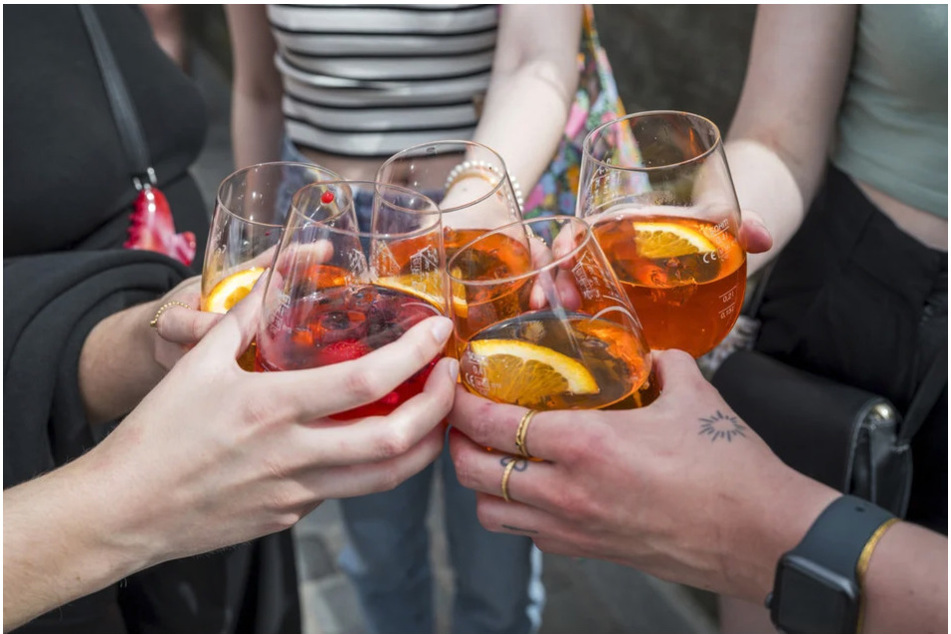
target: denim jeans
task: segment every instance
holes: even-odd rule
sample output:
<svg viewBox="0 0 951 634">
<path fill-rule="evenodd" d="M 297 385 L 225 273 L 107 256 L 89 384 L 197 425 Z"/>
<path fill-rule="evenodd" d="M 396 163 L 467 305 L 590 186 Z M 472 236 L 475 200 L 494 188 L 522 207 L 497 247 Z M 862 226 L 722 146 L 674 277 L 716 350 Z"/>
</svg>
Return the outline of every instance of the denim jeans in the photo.
<svg viewBox="0 0 951 634">
<path fill-rule="evenodd" d="M 443 484 L 443 503 L 450 558 L 455 583 L 451 631 L 455 634 L 531 634 L 539 628 L 546 592 L 541 580 L 542 555 L 527 537 L 492 533 L 481 527 L 476 514 L 475 493 L 459 484 L 449 453 L 447 447 L 436 461 L 392 491 L 340 500 L 348 540 L 338 562 L 354 585 L 370 632 L 374 634 L 432 634 L 435 628 L 433 576 L 429 557 L 430 543 L 426 520 L 434 475 L 438 468 Z M 354 198 L 361 227 L 368 227 L 372 197 L 368 192 L 354 191 Z M 286 139 L 283 150 L 284 160 L 307 161 Z"/>
</svg>

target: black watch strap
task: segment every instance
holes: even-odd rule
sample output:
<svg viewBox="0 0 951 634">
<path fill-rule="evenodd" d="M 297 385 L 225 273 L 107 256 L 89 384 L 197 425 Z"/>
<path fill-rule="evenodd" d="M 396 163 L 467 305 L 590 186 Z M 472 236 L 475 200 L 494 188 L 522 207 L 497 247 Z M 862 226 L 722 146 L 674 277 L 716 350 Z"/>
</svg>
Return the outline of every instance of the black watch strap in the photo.
<svg viewBox="0 0 951 634">
<path fill-rule="evenodd" d="M 791 552 L 792 553 L 820 563 L 826 568 L 846 577 L 855 578 L 857 564 L 865 546 L 878 528 L 894 517 L 892 513 L 865 500 L 854 496 L 844 495 L 834 501 L 821 513 L 803 539 Z"/>
<path fill-rule="evenodd" d="M 843 634 L 855 634 L 860 624 L 861 611 L 860 560 L 863 573 L 880 532 L 896 519 L 890 512 L 860 498 L 844 495 L 834 501 L 822 511 L 799 544 L 783 556 L 777 568 L 774 590 L 767 599 L 773 622 L 781 631 L 793 634 L 806 634 L 814 632 L 833 632 Z"/>
</svg>

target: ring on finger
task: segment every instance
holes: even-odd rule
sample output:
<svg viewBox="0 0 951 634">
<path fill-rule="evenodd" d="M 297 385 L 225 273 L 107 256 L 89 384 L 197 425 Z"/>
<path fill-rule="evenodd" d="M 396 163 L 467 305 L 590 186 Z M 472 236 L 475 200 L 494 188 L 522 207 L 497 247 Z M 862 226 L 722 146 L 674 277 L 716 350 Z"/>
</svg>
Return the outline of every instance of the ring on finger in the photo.
<svg viewBox="0 0 951 634">
<path fill-rule="evenodd" d="M 533 458 L 527 448 L 527 432 L 533 418 L 537 411 L 530 409 L 522 417 L 516 432 L 515 443 L 517 450 L 522 457 L 529 459 Z"/>
<path fill-rule="evenodd" d="M 149 326 L 153 328 L 157 328 L 159 318 L 169 309 L 175 306 L 179 306 L 188 309 L 193 309 L 190 305 L 181 301 L 171 300 L 159 307 L 151 321 L 149 322 Z"/>
<path fill-rule="evenodd" d="M 518 461 L 513 459 L 507 463 L 503 472 L 501 483 L 501 490 L 503 499 L 507 502 L 511 502 L 512 501 L 509 495 L 508 487 L 511 474 L 515 467 Z"/>
</svg>

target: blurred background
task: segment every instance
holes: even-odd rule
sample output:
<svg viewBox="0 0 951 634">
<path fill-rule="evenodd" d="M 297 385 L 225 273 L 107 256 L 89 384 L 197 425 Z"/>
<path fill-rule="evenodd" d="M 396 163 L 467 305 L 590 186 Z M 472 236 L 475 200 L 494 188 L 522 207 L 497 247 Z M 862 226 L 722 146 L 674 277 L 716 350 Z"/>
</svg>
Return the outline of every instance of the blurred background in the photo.
<svg viewBox="0 0 951 634">
<path fill-rule="evenodd" d="M 668 5 L 596 5 L 595 10 L 598 31 L 613 68 L 619 91 L 628 112 L 659 109 L 680 109 L 707 116 L 726 133 L 740 93 L 756 6 Z M 716 602 L 712 595 L 650 577 L 627 568 L 603 562 L 545 555 L 543 577 L 547 592 L 547 602 L 540 634 L 575 634 L 580 631 L 601 634 L 650 632 L 711 634 L 715 632 Z M 217 184 L 233 170 L 230 140 L 230 44 L 222 5 L 180 5 L 178 9 L 184 38 L 183 65 L 205 94 L 211 123 L 204 150 L 193 170 L 212 211 Z M 334 562 L 344 540 L 338 509 L 332 501 L 322 505 L 296 527 L 306 634 L 361 634 L 365 632 L 352 590 Z M 433 534 L 432 555 L 436 573 L 438 618 L 442 632 L 449 633 L 451 571 L 446 564 L 446 547 L 436 495 L 430 510 L 430 525 Z"/>
</svg>

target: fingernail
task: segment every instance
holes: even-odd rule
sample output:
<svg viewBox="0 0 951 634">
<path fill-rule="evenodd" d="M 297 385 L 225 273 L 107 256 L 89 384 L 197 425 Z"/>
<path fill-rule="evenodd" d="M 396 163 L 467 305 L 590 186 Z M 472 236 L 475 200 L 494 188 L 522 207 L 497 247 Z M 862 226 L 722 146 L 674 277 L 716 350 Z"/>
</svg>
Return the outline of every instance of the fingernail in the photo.
<svg viewBox="0 0 951 634">
<path fill-rule="evenodd" d="M 432 327 L 431 331 L 434 338 L 437 342 L 441 344 L 445 343 L 453 327 L 452 321 L 447 318 L 440 317 Z"/>
<path fill-rule="evenodd" d="M 449 358 L 449 362 L 447 364 L 447 369 L 451 380 L 454 384 L 457 381 L 459 372 L 459 362 L 453 358 Z"/>
<path fill-rule="evenodd" d="M 538 308 L 544 306 L 546 299 L 544 289 L 537 285 L 535 285 L 532 289 L 530 297 L 530 305 L 534 308 Z"/>
</svg>

